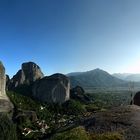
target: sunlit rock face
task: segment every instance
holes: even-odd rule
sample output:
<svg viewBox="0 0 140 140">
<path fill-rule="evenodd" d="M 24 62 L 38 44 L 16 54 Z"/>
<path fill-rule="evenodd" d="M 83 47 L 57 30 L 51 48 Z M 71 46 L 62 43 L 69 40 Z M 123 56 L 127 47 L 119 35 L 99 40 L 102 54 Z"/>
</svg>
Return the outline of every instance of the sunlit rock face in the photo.
<svg viewBox="0 0 140 140">
<path fill-rule="evenodd" d="M 15 74 L 17 75 L 14 75 L 10 82 L 9 88 L 12 89 L 13 89 L 21 85 L 29 85 L 39 79 L 43 78 L 44 76 L 39 66 L 33 62 L 26 62 L 28 63 L 23 63 L 21 69 Z"/>
<path fill-rule="evenodd" d="M 140 91 L 135 94 L 137 95 L 135 95 L 133 100 L 135 105 L 136 105 L 140 106 Z"/>
<path fill-rule="evenodd" d="M 13 111 L 13 106 L 6 94 L 6 90 L 5 92 L 6 88 L 6 80 L 5 69 L 1 61 L 0 63 L 0 112 L 11 112 L 12 109 Z"/>
<path fill-rule="evenodd" d="M 0 98 L 6 98 L 5 87 L 6 89 L 5 85 L 6 87 L 6 80 L 5 69 L 1 61 L 0 64 Z"/>
<path fill-rule="evenodd" d="M 68 100 L 69 100 L 70 96 L 70 82 L 69 78 L 62 74 L 55 74 L 53 75 L 48 77 L 44 77 L 43 79 L 37 81 L 34 85 L 32 90 L 33 94 L 33 97 L 39 100 L 40 101 L 48 103 L 62 103 Z"/>
</svg>

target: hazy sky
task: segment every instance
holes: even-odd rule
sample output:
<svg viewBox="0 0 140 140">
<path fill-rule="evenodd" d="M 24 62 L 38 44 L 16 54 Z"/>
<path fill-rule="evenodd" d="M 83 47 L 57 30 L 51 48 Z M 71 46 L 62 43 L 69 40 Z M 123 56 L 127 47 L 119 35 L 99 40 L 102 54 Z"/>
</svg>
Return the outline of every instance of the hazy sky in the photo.
<svg viewBox="0 0 140 140">
<path fill-rule="evenodd" d="M 67 73 L 74 71 L 84 71 L 99 68 L 103 69 L 111 73 L 118 72 L 127 72 L 140 73 L 140 0 L 0 0 L 0 60 L 2 60 L 6 68 L 6 72 L 10 75 L 15 74 L 20 67 L 21 63 L 28 61 L 34 61 L 40 66 L 43 72 L 47 75 L 57 72 Z"/>
</svg>

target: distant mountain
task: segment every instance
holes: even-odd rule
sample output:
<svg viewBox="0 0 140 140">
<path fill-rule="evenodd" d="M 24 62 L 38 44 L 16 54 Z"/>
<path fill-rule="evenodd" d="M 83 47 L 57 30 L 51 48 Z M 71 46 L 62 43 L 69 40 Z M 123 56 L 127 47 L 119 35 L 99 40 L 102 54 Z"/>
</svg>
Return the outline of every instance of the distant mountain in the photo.
<svg viewBox="0 0 140 140">
<path fill-rule="evenodd" d="M 129 73 L 115 73 L 111 75 L 113 76 L 120 79 L 125 80 L 127 76 L 132 75 Z"/>
<path fill-rule="evenodd" d="M 140 82 L 140 74 L 124 74 L 126 73 L 123 74 L 117 73 L 112 75 L 120 79 L 127 81 Z"/>
<path fill-rule="evenodd" d="M 71 72 L 73 73 L 68 73 L 67 76 L 76 76 L 82 74 L 84 72 Z"/>
<path fill-rule="evenodd" d="M 110 87 L 114 86 L 115 87 L 120 86 L 124 86 L 128 83 L 127 82 L 117 78 L 111 75 L 105 71 L 104 71 L 100 69 L 96 69 L 94 70 L 89 71 L 85 72 L 75 73 L 68 74 L 69 77 L 71 82 L 71 86 L 73 87 L 78 85 L 84 87 Z"/>
</svg>

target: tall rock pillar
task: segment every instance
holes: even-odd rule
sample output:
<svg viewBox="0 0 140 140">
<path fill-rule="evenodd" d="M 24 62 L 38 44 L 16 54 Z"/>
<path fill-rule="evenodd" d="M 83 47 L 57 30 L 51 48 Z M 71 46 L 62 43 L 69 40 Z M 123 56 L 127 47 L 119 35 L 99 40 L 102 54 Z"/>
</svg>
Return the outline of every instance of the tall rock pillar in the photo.
<svg viewBox="0 0 140 140">
<path fill-rule="evenodd" d="M 6 80 L 5 69 L 1 61 L 0 64 L 0 98 L 6 98 L 7 97 L 6 94 L 5 90 L 6 86 L 5 88 L 6 84 Z"/>
<path fill-rule="evenodd" d="M 11 112 L 13 109 L 13 105 L 10 101 L 7 95 L 6 94 L 6 80 L 5 69 L 1 61 L 0 62 L 0 113 L 9 112 Z"/>
</svg>

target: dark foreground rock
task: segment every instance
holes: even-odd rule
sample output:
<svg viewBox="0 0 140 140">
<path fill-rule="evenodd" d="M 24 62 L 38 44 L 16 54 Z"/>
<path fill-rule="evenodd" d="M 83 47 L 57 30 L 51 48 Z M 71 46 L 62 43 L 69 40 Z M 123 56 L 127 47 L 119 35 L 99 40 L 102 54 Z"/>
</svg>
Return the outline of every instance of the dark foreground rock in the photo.
<svg viewBox="0 0 140 140">
<path fill-rule="evenodd" d="M 140 106 L 140 92 L 137 92 L 136 95 L 135 95 L 133 100 L 134 104 Z"/>
<path fill-rule="evenodd" d="M 32 122 L 34 122 L 38 120 L 37 116 L 35 111 L 25 110 L 18 110 L 16 115 L 14 119 L 18 122 L 20 123 L 21 120 L 25 120 L 28 119 Z"/>
<path fill-rule="evenodd" d="M 84 89 L 80 86 L 76 86 L 76 87 L 70 90 L 70 98 L 75 100 L 79 100 L 81 102 L 88 103 L 92 101 L 85 93 Z"/>
<path fill-rule="evenodd" d="M 95 124 L 93 125 L 86 126 L 86 129 L 90 132 L 92 132 L 96 134 L 100 134 L 108 132 L 119 132 L 123 134 L 125 139 L 126 140 L 140 140 L 140 107 L 138 106 L 133 105 L 131 106 L 123 106 L 115 108 L 112 109 L 108 111 L 100 112 L 96 113 L 94 116 L 96 119 Z"/>
<path fill-rule="evenodd" d="M 7 91 L 10 84 L 10 79 L 9 75 L 6 75 L 6 89 Z"/>
</svg>

